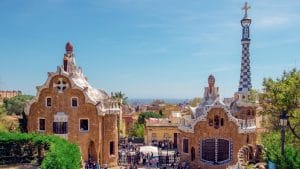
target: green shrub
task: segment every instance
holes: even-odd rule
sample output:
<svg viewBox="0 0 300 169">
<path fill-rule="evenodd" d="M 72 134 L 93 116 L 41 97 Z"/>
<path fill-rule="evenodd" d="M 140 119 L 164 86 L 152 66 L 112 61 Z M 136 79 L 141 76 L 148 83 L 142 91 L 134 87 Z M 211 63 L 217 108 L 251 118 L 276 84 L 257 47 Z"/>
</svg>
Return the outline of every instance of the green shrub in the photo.
<svg viewBox="0 0 300 169">
<path fill-rule="evenodd" d="M 293 144 L 293 140 L 290 133 L 286 133 L 285 151 L 285 155 L 286 156 L 282 157 L 281 152 L 281 136 L 280 132 L 275 132 L 271 133 L 265 133 L 262 140 L 267 153 L 268 160 L 269 160 L 275 163 L 277 169 L 296 169 L 300 168 L 300 153 L 297 149 L 297 147 Z"/>
<path fill-rule="evenodd" d="M 155 112 L 143 112 L 139 114 L 138 121 L 139 124 L 145 124 L 145 119 L 152 118 L 162 118 L 164 117 L 160 114 Z"/>
<path fill-rule="evenodd" d="M 31 163 L 36 160 L 38 163 L 41 162 L 41 169 L 55 169 L 57 168 L 62 169 L 79 169 L 81 157 L 79 149 L 77 145 L 70 143 L 63 139 L 56 136 L 43 135 L 31 133 L 32 134 L 18 133 L 14 133 L 0 132 L 0 162 L 1 164 L 22 163 L 28 163 L 31 159 Z M 41 151 L 45 150 L 45 153 L 41 155 Z"/>
</svg>

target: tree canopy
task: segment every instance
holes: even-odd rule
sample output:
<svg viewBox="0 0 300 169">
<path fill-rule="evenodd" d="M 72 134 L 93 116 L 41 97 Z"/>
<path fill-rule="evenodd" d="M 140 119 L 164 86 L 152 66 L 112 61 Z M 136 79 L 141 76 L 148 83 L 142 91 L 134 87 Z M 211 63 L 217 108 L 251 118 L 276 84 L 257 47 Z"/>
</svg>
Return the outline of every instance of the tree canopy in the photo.
<svg viewBox="0 0 300 169">
<path fill-rule="evenodd" d="M 262 141 L 267 151 L 268 159 L 272 161 L 276 164 L 276 168 L 284 169 L 289 168 L 300 168 L 300 70 L 294 69 L 288 72 L 285 71 L 281 77 L 276 79 L 266 78 L 263 80 L 264 92 L 260 96 L 260 103 L 263 109 L 261 113 L 267 118 L 265 126 L 268 129 L 266 133 L 263 133 L 263 137 Z M 279 116 L 282 111 L 286 111 L 288 116 L 288 120 L 286 133 L 285 152 L 283 157 L 281 154 L 280 149 L 281 145 L 281 141 L 279 121 Z"/>
<path fill-rule="evenodd" d="M 152 118 L 162 118 L 163 116 L 162 114 L 154 112 L 143 112 L 139 114 L 138 121 L 135 123 L 134 124 L 132 128 L 132 131 L 130 132 L 130 136 L 140 137 L 144 137 L 145 120 L 145 119 Z"/>
<path fill-rule="evenodd" d="M 139 114 L 138 120 L 138 124 L 145 124 L 145 119 L 152 118 L 162 118 L 163 116 L 161 114 L 153 112 L 143 112 Z"/>
<path fill-rule="evenodd" d="M 289 118 L 288 123 L 288 127 L 294 136 L 300 140 L 300 70 L 294 69 L 288 72 L 284 72 L 281 78 L 274 79 L 268 78 L 264 79 L 263 84 L 264 88 L 264 92 L 261 99 L 261 104 L 263 108 L 262 115 L 269 115 L 270 124 L 268 129 L 276 130 L 280 129 L 279 124 L 279 116 L 282 111 L 286 110 Z"/>
<path fill-rule="evenodd" d="M 263 135 L 262 141 L 264 146 L 267 151 L 267 155 L 268 159 L 269 160 L 275 163 L 277 168 L 282 169 L 293 169 L 300 168 L 300 157 L 299 146 L 297 151 L 296 147 L 293 141 L 293 137 L 291 133 L 287 133 L 286 137 L 285 148 L 285 155 L 283 158 L 281 155 L 281 148 L 280 150 L 281 144 L 281 137 L 280 132 L 270 132 L 272 133 L 267 133 Z"/>
<path fill-rule="evenodd" d="M 128 97 L 125 97 L 125 93 L 122 93 L 120 90 L 119 92 L 118 92 L 113 93 L 112 91 L 111 96 L 112 98 L 119 102 L 120 106 L 123 105 L 127 105 L 127 103 Z"/>
<path fill-rule="evenodd" d="M 133 125 L 133 129 L 131 133 L 130 132 L 130 136 L 132 136 L 142 138 L 144 137 L 144 124 L 140 124 L 136 123 Z"/>
<path fill-rule="evenodd" d="M 3 101 L 3 105 L 5 109 L 6 110 L 8 115 L 13 115 L 13 114 L 17 115 L 21 115 L 24 110 L 24 108 L 27 102 L 29 102 L 33 97 L 34 96 L 26 95 L 18 95 L 20 96 L 16 96 L 9 99 L 4 99 Z"/>
</svg>

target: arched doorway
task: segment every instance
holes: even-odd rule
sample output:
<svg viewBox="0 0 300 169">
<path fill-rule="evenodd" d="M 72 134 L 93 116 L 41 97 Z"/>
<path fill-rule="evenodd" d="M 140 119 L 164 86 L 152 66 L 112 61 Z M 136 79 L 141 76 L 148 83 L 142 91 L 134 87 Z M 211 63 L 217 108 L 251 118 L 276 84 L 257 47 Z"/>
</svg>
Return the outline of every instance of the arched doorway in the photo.
<svg viewBox="0 0 300 169">
<path fill-rule="evenodd" d="M 195 148 L 193 146 L 191 149 L 191 161 L 194 161 L 195 159 Z"/>
<path fill-rule="evenodd" d="M 88 150 L 88 160 L 91 162 L 97 162 L 98 163 L 97 159 L 97 155 L 94 141 L 90 141 L 89 143 Z"/>
<path fill-rule="evenodd" d="M 227 163 L 231 161 L 232 159 L 233 145 L 231 141 L 229 140 L 221 138 L 209 138 L 211 139 L 206 139 L 201 141 L 200 144 L 201 149 L 200 154 L 200 160 L 207 164 L 218 165 Z"/>
</svg>

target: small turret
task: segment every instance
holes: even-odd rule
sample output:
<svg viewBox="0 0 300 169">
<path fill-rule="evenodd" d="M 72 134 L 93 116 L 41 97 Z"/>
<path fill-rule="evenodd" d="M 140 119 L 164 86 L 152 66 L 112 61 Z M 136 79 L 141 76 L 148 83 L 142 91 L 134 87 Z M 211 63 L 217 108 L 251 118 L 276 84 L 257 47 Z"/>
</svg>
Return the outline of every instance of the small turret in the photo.
<svg viewBox="0 0 300 169">
<path fill-rule="evenodd" d="M 73 46 L 71 42 L 67 42 L 65 46 L 66 53 L 64 54 L 63 63 L 63 70 L 67 72 L 72 72 L 74 69 L 75 67 L 76 69 L 75 64 L 75 60 L 73 52 Z"/>
<path fill-rule="evenodd" d="M 204 100 L 208 102 L 208 103 L 212 103 L 215 100 L 219 98 L 219 94 L 218 87 L 215 87 L 215 77 L 212 75 L 211 74 L 208 78 L 208 87 L 205 87 L 204 98 Z"/>
<path fill-rule="evenodd" d="M 66 46 L 65 47 L 67 55 L 68 54 L 73 53 L 73 46 L 71 42 L 67 42 Z"/>
</svg>

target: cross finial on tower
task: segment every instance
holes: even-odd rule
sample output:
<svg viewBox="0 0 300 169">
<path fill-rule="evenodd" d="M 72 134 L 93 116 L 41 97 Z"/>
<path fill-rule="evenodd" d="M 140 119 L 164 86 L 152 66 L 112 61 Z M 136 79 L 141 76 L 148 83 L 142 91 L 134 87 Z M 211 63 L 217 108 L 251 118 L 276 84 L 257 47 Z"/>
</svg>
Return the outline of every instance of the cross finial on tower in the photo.
<svg viewBox="0 0 300 169">
<path fill-rule="evenodd" d="M 247 2 L 245 2 L 244 7 L 241 9 L 245 11 L 244 18 L 247 18 L 247 14 L 248 10 L 252 7 L 250 6 L 249 6 Z"/>
</svg>

